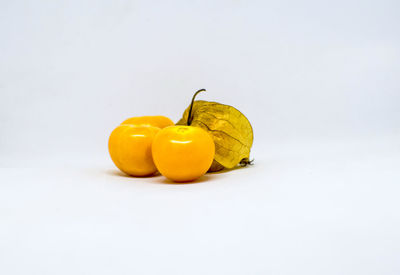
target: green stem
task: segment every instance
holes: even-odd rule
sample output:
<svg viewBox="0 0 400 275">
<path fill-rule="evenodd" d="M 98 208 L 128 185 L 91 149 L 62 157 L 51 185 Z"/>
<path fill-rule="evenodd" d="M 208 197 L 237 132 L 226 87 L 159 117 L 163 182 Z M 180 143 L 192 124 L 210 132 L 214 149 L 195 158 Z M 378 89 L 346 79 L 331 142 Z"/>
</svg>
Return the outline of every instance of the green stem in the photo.
<svg viewBox="0 0 400 275">
<path fill-rule="evenodd" d="M 199 90 L 193 95 L 192 100 L 190 106 L 187 122 L 187 125 L 190 126 L 192 122 L 193 118 L 192 117 L 192 111 L 195 98 L 200 92 L 206 91 L 205 89 L 201 89 Z"/>
</svg>

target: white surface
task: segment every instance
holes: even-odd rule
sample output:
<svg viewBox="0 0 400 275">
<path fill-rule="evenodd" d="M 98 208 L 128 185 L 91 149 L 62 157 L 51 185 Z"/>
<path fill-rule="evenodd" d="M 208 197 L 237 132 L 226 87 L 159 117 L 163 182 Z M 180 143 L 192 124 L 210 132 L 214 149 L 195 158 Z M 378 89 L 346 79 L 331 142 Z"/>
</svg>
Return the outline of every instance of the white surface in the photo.
<svg viewBox="0 0 400 275">
<path fill-rule="evenodd" d="M 400 274 L 400 204 L 399 200 L 400 166 L 400 79 L 399 1 L 393 1 L 220 1 L 0 1 L 0 274 L 334 274 Z M 120 122 L 130 116 L 162 114 L 177 120 L 190 101 L 192 93 L 201 87 L 209 90 L 198 98 L 234 105 L 249 118 L 255 131 L 254 166 L 219 174 L 208 175 L 196 184 L 177 185 L 168 183 L 161 177 L 136 179 L 120 176 L 109 159 L 106 146 L 109 133 Z"/>
<path fill-rule="evenodd" d="M 134 178 L 122 176 L 110 163 L 82 163 L 76 166 L 36 168 L 0 168 L 0 207 L 1 211 L 0 244 L 0 270 L 5 274 L 233 274 L 399 274 L 400 241 L 399 184 L 400 145 L 398 136 L 391 138 L 346 142 L 334 142 L 319 144 L 277 144 L 265 151 L 259 149 L 265 157 L 257 159 L 254 166 L 225 173 L 207 175 L 198 182 L 191 184 L 172 184 L 160 176 L 151 178 Z"/>
</svg>

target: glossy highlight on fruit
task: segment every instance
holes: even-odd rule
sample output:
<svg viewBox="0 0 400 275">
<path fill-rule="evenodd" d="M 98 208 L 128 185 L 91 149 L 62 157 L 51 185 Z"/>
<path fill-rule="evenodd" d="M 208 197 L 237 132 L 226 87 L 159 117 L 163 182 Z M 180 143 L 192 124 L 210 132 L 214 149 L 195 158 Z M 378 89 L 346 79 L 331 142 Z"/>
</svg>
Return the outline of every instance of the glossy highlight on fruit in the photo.
<svg viewBox="0 0 400 275">
<path fill-rule="evenodd" d="M 210 167 L 214 159 L 215 147 L 214 142 L 210 135 L 201 128 L 189 126 L 171 126 L 159 131 L 154 138 L 152 146 L 152 153 L 154 162 L 159 172 L 170 180 L 177 182 L 186 182 L 195 180 L 205 174 Z"/>
<path fill-rule="evenodd" d="M 127 119 L 120 124 L 124 124 L 140 125 L 145 126 L 152 126 L 157 127 L 162 129 L 163 128 L 174 125 L 173 121 L 167 117 L 163 116 L 142 116 L 140 117 L 134 117 Z"/>
</svg>

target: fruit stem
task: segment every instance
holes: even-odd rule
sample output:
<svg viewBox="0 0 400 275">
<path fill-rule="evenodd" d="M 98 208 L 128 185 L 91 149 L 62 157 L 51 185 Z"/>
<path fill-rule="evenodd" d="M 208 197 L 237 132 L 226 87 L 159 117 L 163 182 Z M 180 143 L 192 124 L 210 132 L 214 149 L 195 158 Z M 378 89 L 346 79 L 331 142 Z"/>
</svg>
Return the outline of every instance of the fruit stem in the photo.
<svg viewBox="0 0 400 275">
<path fill-rule="evenodd" d="M 189 112 L 188 114 L 187 125 L 190 126 L 192 122 L 193 118 L 192 117 L 192 111 L 195 99 L 196 96 L 201 92 L 206 91 L 205 89 L 201 89 L 199 90 L 193 95 L 192 100 L 190 106 Z"/>
</svg>

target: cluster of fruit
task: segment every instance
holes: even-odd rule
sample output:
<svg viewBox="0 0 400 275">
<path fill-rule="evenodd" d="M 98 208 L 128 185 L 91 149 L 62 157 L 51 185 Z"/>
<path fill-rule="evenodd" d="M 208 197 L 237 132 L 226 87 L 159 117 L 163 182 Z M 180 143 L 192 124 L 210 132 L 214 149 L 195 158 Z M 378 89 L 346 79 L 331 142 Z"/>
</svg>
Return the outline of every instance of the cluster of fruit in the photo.
<svg viewBox="0 0 400 275">
<path fill-rule="evenodd" d="M 244 166 L 251 163 L 249 156 L 253 141 L 253 129 L 247 118 L 238 110 L 231 106 L 215 102 L 203 101 L 194 101 L 197 94 L 206 90 L 200 89 L 194 95 L 190 105 L 184 112 L 182 117 L 175 125 L 169 118 L 162 116 L 153 116 L 133 117 L 122 122 L 111 134 L 108 145 L 111 157 L 116 166 L 122 171 L 133 176 L 146 176 L 153 175 L 158 171 L 167 178 L 176 182 L 184 182 L 196 180 L 208 171 L 212 172 L 224 169 L 231 169 L 238 165 Z"/>
<path fill-rule="evenodd" d="M 144 116 L 142 117 L 134 117 L 126 120 L 112 131 L 110 136 L 108 145 L 110 156 L 117 167 L 122 171 L 132 176 L 147 176 L 155 174 L 158 171 L 167 178 L 176 182 L 183 182 L 192 181 L 205 174 L 210 167 L 214 158 L 215 146 L 212 137 L 204 130 L 198 127 L 188 126 L 174 126 L 174 124 L 169 118 L 162 116 Z"/>
</svg>

